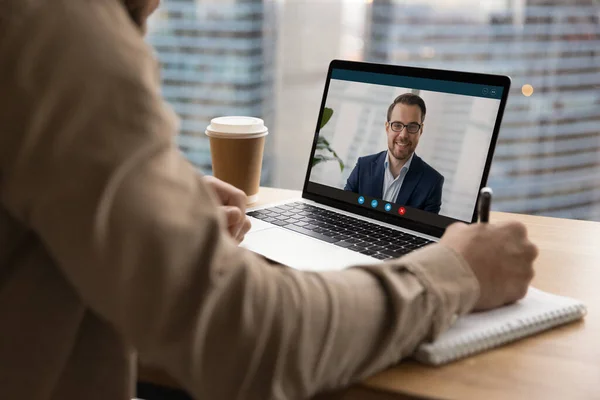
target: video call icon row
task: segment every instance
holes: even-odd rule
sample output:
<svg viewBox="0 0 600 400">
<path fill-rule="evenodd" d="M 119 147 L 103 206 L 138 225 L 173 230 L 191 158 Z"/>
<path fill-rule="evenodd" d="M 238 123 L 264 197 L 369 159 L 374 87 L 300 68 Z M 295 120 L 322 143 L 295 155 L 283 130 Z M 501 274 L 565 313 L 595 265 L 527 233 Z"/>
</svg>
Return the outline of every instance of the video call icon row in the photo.
<svg viewBox="0 0 600 400">
<path fill-rule="evenodd" d="M 391 203 L 385 203 L 384 208 L 385 212 L 391 212 L 393 207 Z M 378 200 L 374 199 L 370 203 L 372 208 L 377 208 L 379 204 Z M 358 198 L 358 202 L 360 205 L 364 205 L 365 201 L 366 201 L 364 196 L 359 196 Z M 401 207 L 397 210 L 400 215 L 405 215 L 406 211 L 405 207 Z"/>
</svg>

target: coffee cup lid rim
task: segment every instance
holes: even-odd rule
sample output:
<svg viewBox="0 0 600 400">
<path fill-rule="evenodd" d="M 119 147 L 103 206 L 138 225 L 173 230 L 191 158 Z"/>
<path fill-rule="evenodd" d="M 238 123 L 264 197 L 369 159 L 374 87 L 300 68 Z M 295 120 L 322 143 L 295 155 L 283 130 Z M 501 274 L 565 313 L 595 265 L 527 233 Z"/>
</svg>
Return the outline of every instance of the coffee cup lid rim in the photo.
<svg viewBox="0 0 600 400">
<path fill-rule="evenodd" d="M 268 130 L 262 119 L 254 117 L 240 116 L 227 116 L 223 117 L 212 118 L 210 125 L 206 129 L 206 134 L 210 136 L 224 136 L 224 135 L 237 137 L 239 135 L 256 135 L 265 134 Z"/>
<path fill-rule="evenodd" d="M 263 137 L 268 135 L 268 129 L 261 132 L 247 133 L 235 133 L 227 132 L 229 133 L 219 132 L 215 132 L 207 129 L 205 132 L 206 136 L 215 138 L 232 139 L 251 139 Z"/>
</svg>

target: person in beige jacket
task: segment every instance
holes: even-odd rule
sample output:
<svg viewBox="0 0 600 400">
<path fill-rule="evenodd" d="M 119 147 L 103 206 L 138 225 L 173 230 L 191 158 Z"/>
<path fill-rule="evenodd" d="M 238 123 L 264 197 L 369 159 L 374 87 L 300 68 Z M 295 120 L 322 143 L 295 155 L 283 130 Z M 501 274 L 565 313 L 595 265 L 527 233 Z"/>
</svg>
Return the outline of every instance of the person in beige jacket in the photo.
<svg viewBox="0 0 600 400">
<path fill-rule="evenodd" d="M 431 340 L 449 327 L 457 315 L 510 303 L 524 296 L 533 274 L 532 263 L 537 253 L 522 225 L 454 225 L 447 231 L 440 243 L 378 266 L 352 268 L 341 272 L 307 273 L 270 266 L 262 259 L 237 246 L 248 228 L 240 192 L 217 180 L 199 176 L 173 144 L 178 122 L 160 95 L 158 67 L 140 29 L 157 2 L 109 0 L 0 0 L 0 399 L 48 400 L 52 399 L 129 400 L 135 378 L 131 358 L 136 351 L 154 365 L 162 367 L 198 399 L 301 399 L 360 380 L 409 356 L 420 342 Z"/>
</svg>

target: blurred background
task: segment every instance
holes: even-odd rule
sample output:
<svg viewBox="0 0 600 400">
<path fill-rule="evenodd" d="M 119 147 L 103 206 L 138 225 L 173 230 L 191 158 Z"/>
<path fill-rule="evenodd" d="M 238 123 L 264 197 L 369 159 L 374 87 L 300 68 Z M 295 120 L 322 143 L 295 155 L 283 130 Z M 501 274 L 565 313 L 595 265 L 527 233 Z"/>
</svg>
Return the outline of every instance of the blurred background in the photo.
<svg viewBox="0 0 600 400">
<path fill-rule="evenodd" d="M 600 221 L 600 3 L 596 0 L 284 0 L 162 0 L 162 5 L 151 21 L 148 40 L 154 47 L 162 67 L 163 94 L 182 119 L 178 144 L 187 157 L 203 172 L 210 173 L 210 153 L 204 130 L 211 118 L 223 115 L 251 115 L 263 118 L 270 129 L 263 168 L 263 185 L 301 189 L 305 175 L 328 64 L 333 58 L 504 74 L 511 75 L 513 82 L 489 181 L 495 192 L 494 210 Z"/>
</svg>

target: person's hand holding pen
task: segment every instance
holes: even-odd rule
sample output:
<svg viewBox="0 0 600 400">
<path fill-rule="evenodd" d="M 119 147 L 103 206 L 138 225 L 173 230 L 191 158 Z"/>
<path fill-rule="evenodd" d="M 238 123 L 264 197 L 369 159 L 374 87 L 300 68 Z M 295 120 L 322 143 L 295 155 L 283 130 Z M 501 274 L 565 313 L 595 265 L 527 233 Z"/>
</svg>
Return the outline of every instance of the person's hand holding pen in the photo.
<svg viewBox="0 0 600 400">
<path fill-rule="evenodd" d="M 488 224 L 492 198 L 492 190 L 484 187 L 480 193 L 479 208 L 480 223 L 470 225 L 459 223 L 449 226 L 440 243 L 454 250 L 466 260 L 479 282 L 480 288 L 480 298 L 474 310 L 483 310 L 493 308 L 514 302 L 524 297 L 534 275 L 533 263 L 538 253 L 537 247 L 529 241 L 525 226 L 518 222 L 507 222 L 495 224 Z"/>
</svg>

